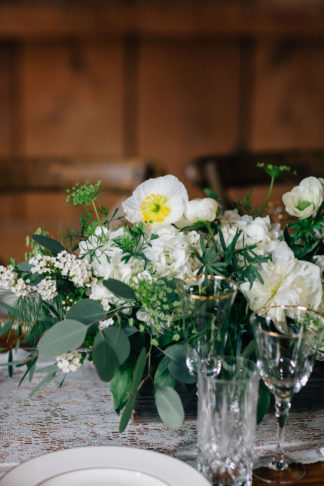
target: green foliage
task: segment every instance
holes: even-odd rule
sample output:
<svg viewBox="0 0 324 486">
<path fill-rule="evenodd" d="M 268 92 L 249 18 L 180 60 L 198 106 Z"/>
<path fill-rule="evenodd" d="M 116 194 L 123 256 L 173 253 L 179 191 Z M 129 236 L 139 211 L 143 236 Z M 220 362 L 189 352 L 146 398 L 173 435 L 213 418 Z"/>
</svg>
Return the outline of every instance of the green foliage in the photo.
<svg viewBox="0 0 324 486">
<path fill-rule="evenodd" d="M 114 401 L 114 405 L 115 411 L 119 414 L 126 404 L 132 391 L 133 373 L 135 362 L 135 356 L 133 355 L 128 358 L 129 359 L 113 372 L 114 374 L 110 384 L 110 389 L 113 396 Z"/>
<path fill-rule="evenodd" d="M 79 321 L 87 325 L 94 323 L 105 318 L 107 313 L 103 308 L 101 303 L 98 302 L 91 299 L 85 299 L 81 300 L 72 306 L 66 315 L 67 318 Z"/>
<path fill-rule="evenodd" d="M 257 409 L 257 423 L 259 424 L 262 420 L 267 411 L 268 411 L 270 403 L 270 392 L 268 388 L 267 388 L 262 380 L 260 380 L 259 387 L 259 395 Z"/>
<path fill-rule="evenodd" d="M 65 250 L 65 248 L 60 243 L 53 239 L 47 236 L 44 236 L 40 234 L 34 234 L 33 233 L 32 238 L 37 244 L 42 246 L 47 249 L 55 255 Z"/>
<path fill-rule="evenodd" d="M 311 261 L 315 255 L 324 255 L 324 243 L 323 238 L 319 238 L 319 235 L 324 233 L 324 203 L 322 203 L 316 214 L 308 218 L 300 219 L 293 223 L 288 223 L 284 233 L 285 240 L 294 253 L 296 258 Z"/>
<path fill-rule="evenodd" d="M 258 168 L 262 168 L 270 177 L 276 179 L 281 177 L 285 174 L 291 172 L 296 175 L 296 171 L 292 171 L 292 170 L 289 166 L 283 165 L 278 166 L 270 164 L 260 163 L 258 163 L 257 166 Z"/>
<path fill-rule="evenodd" d="M 114 243 L 116 247 L 120 248 L 123 252 L 123 256 L 121 260 L 127 263 L 131 258 L 143 259 L 146 263 L 146 258 L 143 252 L 147 246 L 150 246 L 150 242 L 157 238 L 154 234 L 149 236 L 144 232 L 144 223 L 136 223 L 132 226 L 128 226 L 124 227 L 124 234 L 114 239 Z"/>
<path fill-rule="evenodd" d="M 154 384 L 155 388 L 158 387 L 163 387 L 165 386 L 174 387 L 176 383 L 176 379 L 172 376 L 169 370 L 169 365 L 171 361 L 171 360 L 168 356 L 164 356 L 160 362 L 159 363 L 155 373 L 154 380 Z"/>
<path fill-rule="evenodd" d="M 71 189 L 67 189 L 67 194 L 66 201 L 71 203 L 73 206 L 84 205 L 86 206 L 90 204 L 90 202 L 94 202 L 98 197 L 100 193 L 99 190 L 102 181 L 99 181 L 94 185 L 87 181 L 82 185 L 79 183 L 75 184 Z"/>
<path fill-rule="evenodd" d="M 58 322 L 47 331 L 45 333 L 40 339 L 37 347 L 40 355 L 48 357 L 55 357 L 76 349 L 81 346 L 86 335 L 87 329 L 85 325 L 78 321 L 70 319 L 65 319 L 65 320 Z"/>
<path fill-rule="evenodd" d="M 167 426 L 174 429 L 179 429 L 184 419 L 184 412 L 181 400 L 178 393 L 170 386 L 163 386 L 161 387 L 157 387 L 155 391 L 155 401 L 158 412 L 161 419 Z"/>
<path fill-rule="evenodd" d="M 112 348 L 106 340 L 99 334 L 97 334 L 95 341 L 93 356 L 93 360 L 98 374 L 100 378 L 104 381 L 110 381 L 112 378 L 115 371 L 119 365 L 119 360 L 117 356 Z"/>
<path fill-rule="evenodd" d="M 195 382 L 196 378 L 191 375 L 188 370 L 186 363 L 186 349 L 185 345 L 179 344 L 174 344 L 166 349 L 164 352 L 170 361 L 168 365 L 168 369 L 171 375 L 177 380 L 183 383 L 187 384 L 191 384 Z"/>
<path fill-rule="evenodd" d="M 103 281 L 103 285 L 116 296 L 122 299 L 131 300 L 135 300 L 136 296 L 134 290 L 128 285 L 121 281 L 111 278 L 108 279 Z"/>
<path fill-rule="evenodd" d="M 147 353 L 146 349 L 143 347 L 137 359 L 135 367 L 133 372 L 132 383 L 132 389 L 128 400 L 125 407 L 120 423 L 119 431 L 122 432 L 124 431 L 130 419 L 135 403 L 136 398 L 136 394 L 141 384 L 146 363 Z"/>
<path fill-rule="evenodd" d="M 290 166 L 282 165 L 278 166 L 270 164 L 258 163 L 256 167 L 263 169 L 270 178 L 270 182 L 268 192 L 266 196 L 265 201 L 261 208 L 252 208 L 250 201 L 251 195 L 252 193 L 246 195 L 242 202 L 239 202 L 234 205 L 242 212 L 246 213 L 255 217 L 262 216 L 263 213 L 267 206 L 271 196 L 274 184 L 276 179 L 282 178 L 284 174 L 291 172 L 296 175 L 296 172 L 291 170 Z"/>
<path fill-rule="evenodd" d="M 222 231 L 219 228 L 218 232 L 220 244 L 215 242 L 210 248 L 205 246 L 203 239 L 201 239 L 201 243 L 202 255 L 197 255 L 202 265 L 197 273 L 210 275 L 217 274 L 234 280 L 239 284 L 247 280 L 252 284 L 255 279 L 263 281 L 258 270 L 258 265 L 269 260 L 269 257 L 262 257 L 258 255 L 253 251 L 257 245 L 247 245 L 242 248 L 236 248 L 237 242 L 240 236 L 240 232 L 238 231 L 229 245 L 226 245 Z"/>
<path fill-rule="evenodd" d="M 130 352 L 130 343 L 128 338 L 122 328 L 113 326 L 111 327 L 105 328 L 102 332 L 104 340 L 107 342 L 114 353 L 117 357 L 119 365 L 123 364 L 129 356 Z"/>
<path fill-rule="evenodd" d="M 56 371 L 51 371 L 48 375 L 44 377 L 32 391 L 29 396 L 30 398 L 41 388 L 45 386 L 51 382 L 54 378 L 56 374 Z"/>
</svg>

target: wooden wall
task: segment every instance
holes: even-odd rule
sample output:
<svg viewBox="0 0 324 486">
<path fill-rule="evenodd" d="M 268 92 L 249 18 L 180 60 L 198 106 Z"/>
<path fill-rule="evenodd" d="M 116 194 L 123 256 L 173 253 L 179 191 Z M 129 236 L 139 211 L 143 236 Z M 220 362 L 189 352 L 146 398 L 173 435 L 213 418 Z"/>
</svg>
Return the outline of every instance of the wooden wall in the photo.
<svg viewBox="0 0 324 486">
<path fill-rule="evenodd" d="M 77 2 L 0 2 L 0 156 L 10 161 L 11 156 L 44 156 L 107 155 L 141 156 L 156 160 L 158 169 L 177 175 L 186 183 L 186 167 L 194 157 L 210 153 L 228 153 L 244 149 L 324 149 L 324 14 L 322 2 L 313 0 L 305 7 L 305 2 L 263 2 L 188 2 L 167 2 L 161 6 L 161 2 L 94 2 L 92 8 Z M 60 219 L 70 220 L 56 195 L 38 195 L 1 193 L 0 216 L 5 227 L 11 228 L 1 235 L 0 260 L 6 259 L 9 252 L 21 256 L 23 246 L 17 240 L 25 230 L 33 224 L 40 225 L 54 207 L 58 216 L 50 216 L 55 223 Z M 197 189 L 190 187 L 190 195 L 198 195 Z"/>
</svg>

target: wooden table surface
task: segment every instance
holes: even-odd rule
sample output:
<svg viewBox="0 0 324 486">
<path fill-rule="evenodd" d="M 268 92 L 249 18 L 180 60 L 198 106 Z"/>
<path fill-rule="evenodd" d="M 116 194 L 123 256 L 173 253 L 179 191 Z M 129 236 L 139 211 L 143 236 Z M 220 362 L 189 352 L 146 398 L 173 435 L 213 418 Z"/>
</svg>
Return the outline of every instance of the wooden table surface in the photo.
<svg viewBox="0 0 324 486">
<path fill-rule="evenodd" d="M 324 462 L 317 462 L 319 463 L 311 464 L 307 465 L 307 471 L 305 477 L 299 481 L 292 483 L 287 484 L 286 486 L 294 485 L 297 486 L 306 486 L 310 485 L 317 486 L 324 486 Z M 263 486 L 267 485 L 270 486 L 274 483 L 266 483 L 258 479 L 254 478 L 253 482 L 253 486 Z"/>
</svg>

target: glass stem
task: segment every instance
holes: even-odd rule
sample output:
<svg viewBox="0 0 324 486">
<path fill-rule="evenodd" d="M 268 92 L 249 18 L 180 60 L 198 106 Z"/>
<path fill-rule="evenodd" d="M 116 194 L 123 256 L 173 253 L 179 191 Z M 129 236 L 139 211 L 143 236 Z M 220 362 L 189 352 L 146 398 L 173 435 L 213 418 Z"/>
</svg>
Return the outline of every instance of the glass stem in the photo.
<svg viewBox="0 0 324 486">
<path fill-rule="evenodd" d="M 291 399 L 282 399 L 278 397 L 275 397 L 275 414 L 278 428 L 277 449 L 272 462 L 272 466 L 275 470 L 280 471 L 287 469 L 288 465 L 283 452 L 284 428 L 287 421 L 288 415 L 291 405 Z"/>
</svg>

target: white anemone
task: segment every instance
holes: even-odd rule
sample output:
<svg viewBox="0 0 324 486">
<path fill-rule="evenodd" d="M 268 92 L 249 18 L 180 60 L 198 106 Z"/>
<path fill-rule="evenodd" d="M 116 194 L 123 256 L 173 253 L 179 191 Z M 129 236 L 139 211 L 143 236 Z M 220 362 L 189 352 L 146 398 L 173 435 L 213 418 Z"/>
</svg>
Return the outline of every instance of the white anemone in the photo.
<svg viewBox="0 0 324 486">
<path fill-rule="evenodd" d="M 321 181 L 314 177 L 309 177 L 302 180 L 298 186 L 294 187 L 291 191 L 284 194 L 282 198 L 287 212 L 292 215 L 302 219 L 310 217 L 321 205 L 323 200 L 323 187 Z"/>
<path fill-rule="evenodd" d="M 185 187 L 174 175 L 167 175 L 167 176 L 150 179 L 139 185 L 134 191 L 132 196 L 127 199 L 122 205 L 127 220 L 132 223 L 140 222 L 153 223 L 166 223 L 170 224 L 178 222 L 182 218 L 188 199 L 188 195 Z"/>
</svg>

